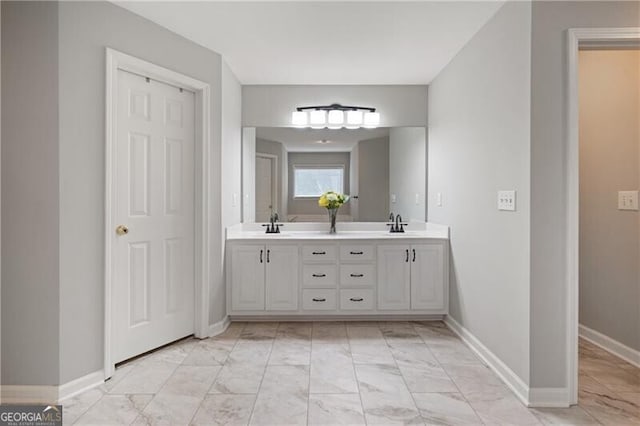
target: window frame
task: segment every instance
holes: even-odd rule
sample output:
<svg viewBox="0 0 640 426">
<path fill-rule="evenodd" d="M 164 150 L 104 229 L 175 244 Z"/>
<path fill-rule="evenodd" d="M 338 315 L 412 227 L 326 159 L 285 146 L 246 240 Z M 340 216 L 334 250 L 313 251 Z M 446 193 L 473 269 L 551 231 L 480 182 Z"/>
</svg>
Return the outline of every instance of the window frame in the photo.
<svg viewBox="0 0 640 426">
<path fill-rule="evenodd" d="M 334 190 L 341 193 L 345 193 L 345 176 L 346 168 L 344 164 L 294 164 L 292 168 L 293 168 L 293 186 L 292 191 L 294 200 L 303 200 L 316 199 L 322 194 L 314 195 L 296 195 L 296 183 L 297 185 L 296 170 L 299 169 L 303 169 L 308 170 L 312 169 L 329 170 L 340 170 L 342 173 L 342 188 L 336 189 Z"/>
</svg>

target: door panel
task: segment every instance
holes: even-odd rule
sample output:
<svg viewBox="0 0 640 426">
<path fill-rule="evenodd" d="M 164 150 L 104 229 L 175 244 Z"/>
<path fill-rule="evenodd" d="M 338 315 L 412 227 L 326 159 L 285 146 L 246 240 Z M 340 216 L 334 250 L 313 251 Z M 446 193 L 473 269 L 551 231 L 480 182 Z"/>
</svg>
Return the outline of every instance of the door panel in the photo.
<svg viewBox="0 0 640 426">
<path fill-rule="evenodd" d="M 232 291 L 232 311 L 261 311 L 265 309 L 265 247 L 261 245 L 241 245 L 239 246 L 233 246 L 231 250 L 231 281 L 233 282 Z"/>
<path fill-rule="evenodd" d="M 411 309 L 417 310 L 422 309 L 445 309 L 444 302 L 445 298 L 444 291 L 445 287 L 444 282 L 444 247 L 441 245 L 432 244 L 430 245 L 412 245 L 411 280 Z"/>
<path fill-rule="evenodd" d="M 268 222 L 273 211 L 274 211 L 273 204 L 274 203 L 273 190 L 274 163 L 272 159 L 267 157 L 257 156 L 256 159 L 256 222 Z"/>
<path fill-rule="evenodd" d="M 266 304 L 267 310 L 298 310 L 298 305 L 299 272 L 298 269 L 298 246 L 294 245 L 287 245 L 285 246 L 267 246 L 266 291 Z"/>
<path fill-rule="evenodd" d="M 378 247 L 378 309 L 383 310 L 405 310 L 410 308 L 410 265 L 408 262 L 408 246 L 402 245 L 382 245 Z"/>
<path fill-rule="evenodd" d="M 116 150 L 112 172 L 115 177 L 115 186 L 112 198 L 115 209 L 115 224 L 127 226 L 128 234 L 113 236 L 113 360 L 118 362 L 191 334 L 194 330 L 194 136 L 195 101 L 193 93 L 130 73 L 118 71 Z"/>
</svg>

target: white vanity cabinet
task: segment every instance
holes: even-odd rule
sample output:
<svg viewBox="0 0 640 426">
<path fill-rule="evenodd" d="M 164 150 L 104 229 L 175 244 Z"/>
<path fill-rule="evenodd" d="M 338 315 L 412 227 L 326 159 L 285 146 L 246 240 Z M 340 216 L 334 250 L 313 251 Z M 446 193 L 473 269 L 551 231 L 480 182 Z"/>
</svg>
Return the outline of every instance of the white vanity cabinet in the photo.
<svg viewBox="0 0 640 426">
<path fill-rule="evenodd" d="M 228 275 L 232 284 L 230 288 L 231 302 L 231 311 L 296 311 L 298 307 L 298 290 L 299 286 L 298 259 L 298 245 L 274 245 L 238 244 L 231 247 Z"/>
<path fill-rule="evenodd" d="M 447 286 L 443 284 L 447 275 L 448 264 L 445 264 L 445 246 L 441 244 L 407 244 L 403 245 L 379 245 L 378 250 L 378 309 L 383 310 L 427 310 L 439 313 L 447 313 L 446 294 Z"/>
<path fill-rule="evenodd" d="M 226 240 L 227 314 L 234 319 L 261 319 L 298 317 L 312 320 L 331 317 L 360 317 L 364 319 L 437 316 L 445 315 L 448 311 L 448 228 L 441 231 L 408 234 L 396 236 L 385 233 L 347 233 L 335 235 L 309 233 L 309 237 L 305 239 L 303 232 L 272 236 L 254 232 L 245 234 L 239 232 Z"/>
</svg>

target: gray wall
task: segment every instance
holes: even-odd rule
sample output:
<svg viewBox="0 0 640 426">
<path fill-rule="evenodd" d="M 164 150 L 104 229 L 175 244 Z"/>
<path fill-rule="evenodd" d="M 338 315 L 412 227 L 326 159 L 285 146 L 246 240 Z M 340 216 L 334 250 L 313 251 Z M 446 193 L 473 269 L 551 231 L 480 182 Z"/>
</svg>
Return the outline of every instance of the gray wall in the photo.
<svg viewBox="0 0 640 426">
<path fill-rule="evenodd" d="M 288 209 L 287 203 L 288 193 L 288 178 L 287 163 L 288 154 L 283 144 L 279 142 L 256 138 L 256 153 L 260 153 L 273 155 L 277 157 L 278 178 L 277 195 L 278 201 L 277 212 L 279 215 L 281 221 L 286 220 Z"/>
<path fill-rule="evenodd" d="M 344 194 L 351 194 L 350 179 L 350 152 L 288 152 L 288 183 L 290 190 L 288 196 L 288 215 L 300 214 L 315 215 L 324 214 L 326 209 L 318 206 L 317 198 L 309 199 L 294 199 L 293 195 L 294 175 L 294 166 L 299 165 L 342 165 L 344 168 Z M 348 215 L 351 213 L 350 202 L 348 202 L 340 208 L 339 214 Z"/>
<path fill-rule="evenodd" d="M 426 211 L 427 154 L 426 135 L 426 127 L 403 127 L 390 129 L 389 142 L 389 191 L 391 195 L 395 194 L 396 202 L 390 202 L 389 209 L 396 214 L 400 214 L 405 221 L 413 220 L 420 221 L 425 221 Z M 416 204 L 416 194 L 419 198 Z"/>
<path fill-rule="evenodd" d="M 220 183 L 221 175 L 221 56 L 108 2 L 60 2 L 59 7 L 59 63 L 60 117 L 59 178 L 60 206 L 60 257 L 60 380 L 63 383 L 103 368 L 104 311 L 104 187 L 105 165 L 104 148 L 105 86 L 105 46 L 110 47 L 209 83 L 211 87 L 211 106 L 212 142 L 210 152 L 212 163 L 209 224 L 212 242 L 210 250 L 212 308 L 211 321 L 219 321 L 224 315 L 224 298 L 215 296 L 223 295 L 222 274 L 220 267 L 221 251 Z M 27 78 L 29 85 L 39 79 Z M 42 69 L 42 75 L 48 76 L 46 69 Z"/>
<path fill-rule="evenodd" d="M 358 199 L 354 202 L 358 203 L 358 221 L 387 221 L 390 213 L 388 210 L 389 202 L 389 137 L 384 137 L 360 141 L 358 145 Z"/>
<path fill-rule="evenodd" d="M 639 277 L 640 239 L 639 212 L 617 210 L 617 193 L 621 190 L 639 190 L 640 169 L 640 50 L 586 50 L 579 53 L 580 113 L 579 117 L 580 153 L 580 306 L 579 314 L 580 323 L 636 350 L 640 350 L 640 284 Z"/>
<path fill-rule="evenodd" d="M 221 89 L 222 102 L 221 117 L 221 199 L 213 202 L 219 202 L 222 209 L 221 213 L 222 231 L 220 235 L 223 248 L 220 259 L 221 263 L 220 269 L 224 271 L 224 260 L 226 235 L 225 231 L 226 227 L 242 222 L 242 146 L 241 109 L 241 85 L 227 64 L 222 62 Z M 210 324 L 219 321 L 221 314 L 226 315 L 226 307 L 223 302 L 226 298 L 226 285 L 215 286 L 210 295 L 210 304 L 215 308 L 210 310 Z"/>
<path fill-rule="evenodd" d="M 531 213 L 531 385 L 535 387 L 565 387 L 567 378 L 566 355 L 566 294 L 567 290 L 566 273 L 566 193 L 565 143 L 566 127 L 566 30 L 570 28 L 597 27 L 640 27 L 640 4 L 636 2 L 569 2 L 533 2 L 532 11 L 531 154 L 531 205 L 536 207 Z"/>
<path fill-rule="evenodd" d="M 59 293 L 60 281 L 58 248 L 60 241 L 58 224 L 60 219 L 58 193 L 59 168 L 58 125 L 58 3 L 22 3 L 2 2 L 2 166 L 2 310 L 2 385 L 54 385 L 59 383 Z"/>
<path fill-rule="evenodd" d="M 530 139 L 530 78 L 531 4 L 522 2 L 509 2 L 504 5 L 447 66 L 431 84 L 429 90 L 429 218 L 431 222 L 447 224 L 451 227 L 450 315 L 472 333 L 525 383 L 529 381 L 529 159 Z M 497 191 L 502 189 L 518 190 L 517 212 L 497 211 Z M 435 199 L 437 192 L 442 193 L 443 205 L 438 208 Z"/>
<path fill-rule="evenodd" d="M 256 129 L 252 127 L 243 127 L 242 131 L 242 194 L 243 198 L 242 203 L 242 222 L 249 223 L 255 222 L 255 215 L 256 211 L 255 202 L 255 191 L 256 185 L 255 172 L 256 150 Z"/>
<path fill-rule="evenodd" d="M 286 127 L 291 126 L 291 114 L 298 106 L 323 105 L 337 103 L 348 105 L 367 106 L 376 108 L 381 115 L 381 127 L 408 126 L 425 126 L 427 119 L 427 85 L 393 85 L 389 86 L 381 85 L 374 86 L 366 85 L 357 86 L 349 85 L 334 86 L 326 85 L 291 85 L 245 85 L 242 89 L 243 126 L 266 127 Z"/>
</svg>

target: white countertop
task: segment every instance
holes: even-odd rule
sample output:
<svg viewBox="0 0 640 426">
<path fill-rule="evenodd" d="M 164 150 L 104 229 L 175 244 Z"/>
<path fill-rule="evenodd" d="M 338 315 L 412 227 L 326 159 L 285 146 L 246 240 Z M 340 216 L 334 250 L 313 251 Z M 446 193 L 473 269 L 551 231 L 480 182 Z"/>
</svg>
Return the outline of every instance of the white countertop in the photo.
<svg viewBox="0 0 640 426">
<path fill-rule="evenodd" d="M 449 226 L 422 222 L 411 222 L 404 227 L 405 233 L 390 233 L 387 225 L 382 222 L 337 222 L 337 234 L 328 234 L 329 223 L 312 223 L 286 223 L 280 229 L 280 234 L 267 234 L 265 228 L 262 223 L 251 223 L 234 225 L 226 229 L 226 240 L 358 240 L 428 239 L 449 239 Z"/>
</svg>

